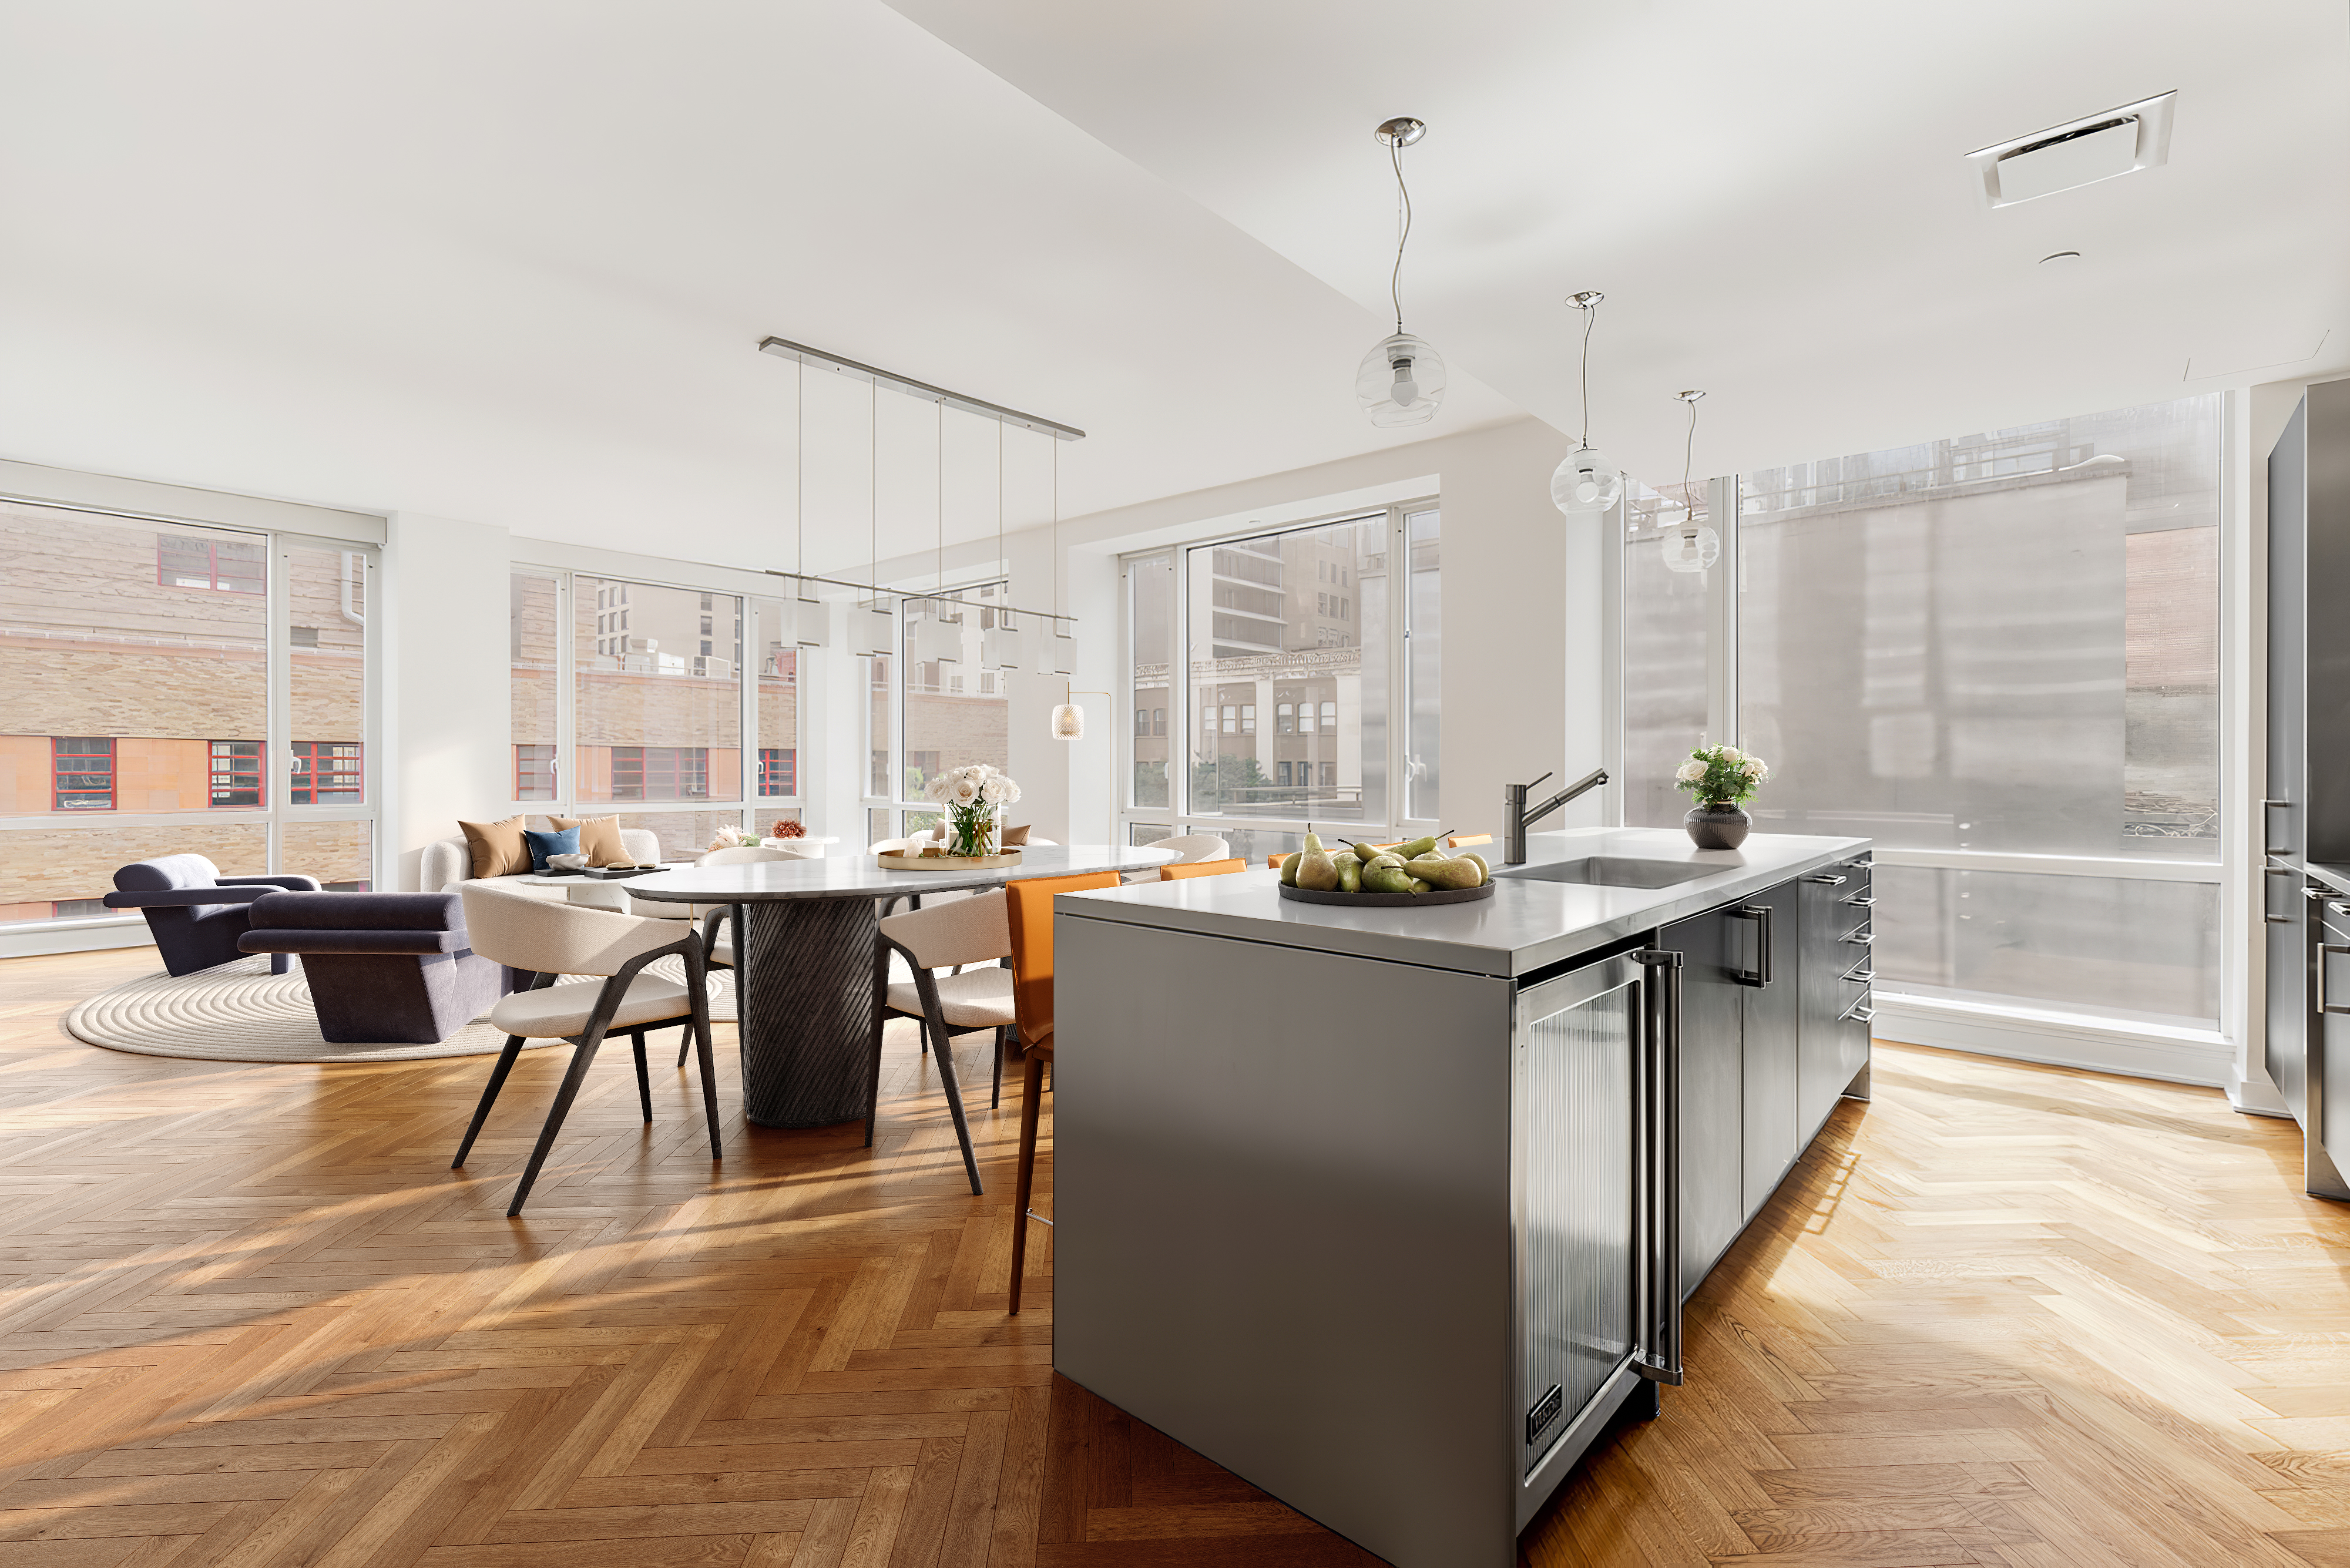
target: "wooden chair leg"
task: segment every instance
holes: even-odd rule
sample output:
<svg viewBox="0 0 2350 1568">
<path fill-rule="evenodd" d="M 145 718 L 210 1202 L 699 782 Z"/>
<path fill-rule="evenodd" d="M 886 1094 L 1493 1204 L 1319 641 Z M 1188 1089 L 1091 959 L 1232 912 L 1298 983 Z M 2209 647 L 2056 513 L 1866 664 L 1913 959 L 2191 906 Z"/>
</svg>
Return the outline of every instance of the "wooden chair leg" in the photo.
<svg viewBox="0 0 2350 1568">
<path fill-rule="evenodd" d="M 698 1067 L 702 1084 L 707 1128 L 712 1161 L 722 1160 L 719 1115 L 714 1079 L 713 1031 L 709 1013 L 706 969 L 700 977 L 700 984 L 691 983 L 695 978 L 688 966 L 691 1005 L 687 1032 L 698 1046 Z"/>
<path fill-rule="evenodd" d="M 983 1189 L 952 1058 L 950 1039 L 944 1024 L 925 1019 L 925 1033 L 933 1028 L 937 1030 L 935 1057 L 972 1193 L 981 1195 Z"/>
<path fill-rule="evenodd" d="M 1007 1050 L 1008 1030 L 1005 1026 L 998 1026 L 994 1031 L 994 1047 L 991 1095 L 991 1110 L 999 1108 L 1004 1061 Z"/>
<path fill-rule="evenodd" d="M 507 1213 L 509 1218 L 518 1216 L 600 1045 L 603 1031 L 598 1027 L 579 1038 L 575 1053 Z"/>
<path fill-rule="evenodd" d="M 1038 1127 L 1044 1060 L 1033 1052 L 1024 1061 L 1019 1152 L 1014 1209 L 1014 1231 L 1010 1288 L 1010 1314 L 1016 1314 L 1020 1311 L 1028 1221 L 1027 1215 L 1033 1195 L 1035 1158 Z"/>
<path fill-rule="evenodd" d="M 523 1036 L 509 1036 L 501 1053 L 452 1164 L 452 1168 L 461 1168 L 525 1042 Z"/>
<path fill-rule="evenodd" d="M 630 1036 L 643 1120 L 649 1125 L 652 1120 L 646 1046 L 645 1032 L 639 1029 L 632 1032 Z"/>
<path fill-rule="evenodd" d="M 677 1062 L 677 1070 L 682 1071 L 695 1038 L 693 1027 L 690 1022 L 681 1032 Z"/>
</svg>

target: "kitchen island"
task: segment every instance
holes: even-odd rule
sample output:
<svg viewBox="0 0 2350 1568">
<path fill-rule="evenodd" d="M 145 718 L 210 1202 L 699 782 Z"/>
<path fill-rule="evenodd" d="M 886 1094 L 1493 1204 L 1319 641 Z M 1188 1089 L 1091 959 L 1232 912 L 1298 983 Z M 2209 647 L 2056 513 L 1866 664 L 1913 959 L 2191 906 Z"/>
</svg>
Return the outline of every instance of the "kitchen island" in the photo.
<svg viewBox="0 0 2350 1568">
<path fill-rule="evenodd" d="M 1284 900 L 1270 870 L 1061 897 L 1056 902 L 1055 1368 L 1399 1567 L 1514 1563 L 1517 1534 L 1617 1412 L 1653 1413 L 1658 1385 L 1679 1381 L 1679 1305 L 1774 1190 L 1842 1095 L 1867 1092 L 1868 841 L 1757 835 L 1737 851 L 1697 851 L 1675 830 L 1597 829 L 1532 836 L 1525 867 L 1498 867 L 1493 898 L 1426 908 L 1357 908 Z"/>
</svg>

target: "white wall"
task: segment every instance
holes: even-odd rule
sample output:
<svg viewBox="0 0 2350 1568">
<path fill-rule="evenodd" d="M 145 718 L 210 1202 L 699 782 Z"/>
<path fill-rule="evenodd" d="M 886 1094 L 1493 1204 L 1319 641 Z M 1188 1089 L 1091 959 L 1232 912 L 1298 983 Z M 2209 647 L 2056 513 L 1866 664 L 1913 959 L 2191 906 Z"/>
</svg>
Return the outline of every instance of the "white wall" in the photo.
<svg viewBox="0 0 2350 1568">
<path fill-rule="evenodd" d="M 421 851 L 427 843 L 456 835 L 458 820 L 501 815 L 514 790 L 509 763 L 510 539 L 506 529 L 405 512 L 390 517 L 383 556 L 384 740 L 387 751 L 379 860 L 386 883 L 402 889 L 416 888 Z"/>
</svg>

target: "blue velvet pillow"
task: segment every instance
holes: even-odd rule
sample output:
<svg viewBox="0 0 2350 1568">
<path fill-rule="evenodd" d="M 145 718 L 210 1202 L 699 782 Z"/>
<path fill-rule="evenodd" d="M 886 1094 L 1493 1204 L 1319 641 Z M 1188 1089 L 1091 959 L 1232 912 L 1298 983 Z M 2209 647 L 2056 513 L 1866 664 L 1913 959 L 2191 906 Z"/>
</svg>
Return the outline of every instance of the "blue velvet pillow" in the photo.
<svg viewBox="0 0 2350 1568">
<path fill-rule="evenodd" d="M 535 831 L 524 829 L 523 836 L 530 856 L 534 871 L 546 871 L 549 856 L 577 854 L 579 831 L 577 827 L 559 831 Z"/>
</svg>

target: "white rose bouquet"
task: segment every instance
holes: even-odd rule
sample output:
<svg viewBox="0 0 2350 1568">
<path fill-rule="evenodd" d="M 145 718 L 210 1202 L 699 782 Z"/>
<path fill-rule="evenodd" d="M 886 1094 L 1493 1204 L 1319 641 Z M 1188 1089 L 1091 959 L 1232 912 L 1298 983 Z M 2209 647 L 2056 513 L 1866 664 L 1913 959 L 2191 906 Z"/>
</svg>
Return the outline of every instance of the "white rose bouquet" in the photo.
<svg viewBox="0 0 2350 1568">
<path fill-rule="evenodd" d="M 1709 806 L 1740 805 L 1753 795 L 1770 775 L 1768 766 L 1761 760 L 1726 744 L 1697 748 L 1676 772 L 1677 788 L 1692 793 L 1701 805 Z"/>
<path fill-rule="evenodd" d="M 998 820 L 1003 808 L 1021 799 L 1020 786 L 1007 774 L 989 764 L 976 763 L 945 772 L 931 780 L 926 789 L 929 798 L 943 805 L 951 826 L 949 853 L 957 856 L 988 856 L 997 852 Z"/>
</svg>

